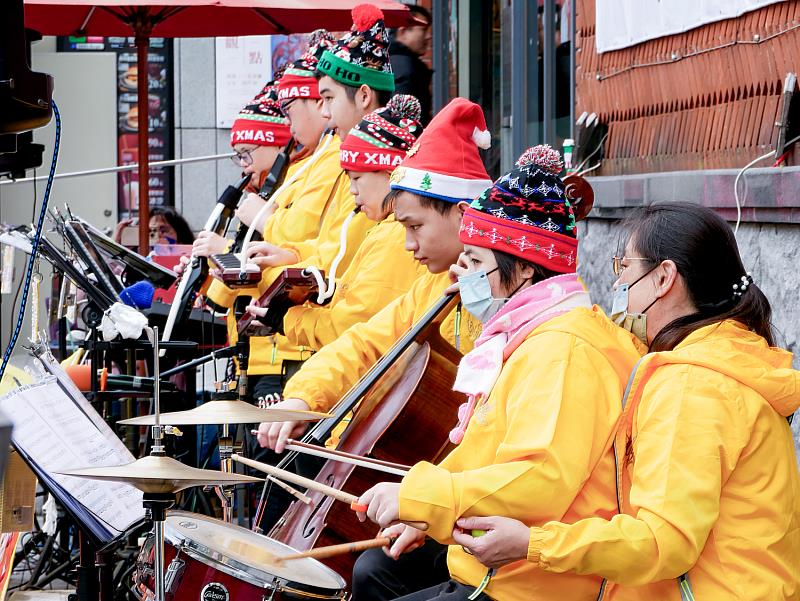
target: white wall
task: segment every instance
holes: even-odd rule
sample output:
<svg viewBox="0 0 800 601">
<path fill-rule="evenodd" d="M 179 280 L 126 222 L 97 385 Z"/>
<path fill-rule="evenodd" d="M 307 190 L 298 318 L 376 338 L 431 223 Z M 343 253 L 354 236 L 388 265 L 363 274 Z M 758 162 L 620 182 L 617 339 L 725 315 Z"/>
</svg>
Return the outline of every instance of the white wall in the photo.
<svg viewBox="0 0 800 601">
<path fill-rule="evenodd" d="M 33 69 L 54 75 L 55 81 L 54 99 L 61 112 L 62 128 L 57 173 L 115 166 L 116 162 L 116 57 L 110 53 L 54 53 L 52 43 L 34 44 Z M 117 192 L 116 175 L 96 176 L 55 180 L 48 205 L 62 208 L 66 202 L 74 212 L 101 228 L 113 227 L 117 220 Z M 0 222 L 8 224 L 31 224 L 34 213 L 34 185 L 29 183 L 0 184 Z M 37 175 L 46 175 L 50 167 L 53 149 L 55 125 L 53 120 L 49 125 L 34 132 L 34 141 L 44 145 L 43 166 L 35 171 Z M 12 308 L 13 294 L 0 296 L 0 338 L 3 349 L 8 342 L 17 310 Z M 49 270 L 42 268 L 43 279 L 39 318 L 44 321 L 44 300 L 49 294 Z M 16 252 L 14 290 L 22 279 L 27 258 Z M 45 181 L 36 183 L 36 217 L 44 197 Z M 24 342 L 30 334 L 27 324 L 19 341 Z M 59 236 L 51 234 L 53 240 L 58 240 Z"/>
</svg>

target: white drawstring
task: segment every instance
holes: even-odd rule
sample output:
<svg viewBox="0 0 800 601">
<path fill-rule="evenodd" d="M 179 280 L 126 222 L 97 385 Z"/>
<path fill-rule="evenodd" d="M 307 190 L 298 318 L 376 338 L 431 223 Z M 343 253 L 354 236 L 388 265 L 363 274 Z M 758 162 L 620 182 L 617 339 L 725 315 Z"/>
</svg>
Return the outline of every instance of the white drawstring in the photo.
<svg viewBox="0 0 800 601">
<path fill-rule="evenodd" d="M 263 220 L 267 212 L 275 203 L 280 195 L 314 164 L 330 144 L 334 137 L 335 133 L 326 131 L 316 149 L 307 162 L 290 177 L 272 194 L 270 198 L 258 212 L 248 228 L 247 232 L 241 247 L 242 253 L 240 269 L 244 272 L 247 261 L 245 251 L 252 238 L 256 224 Z"/>
<path fill-rule="evenodd" d="M 304 269 L 306 273 L 313 275 L 317 283 L 318 287 L 317 304 L 323 304 L 332 297 L 335 292 L 336 286 L 336 276 L 338 268 L 347 251 L 347 235 L 350 223 L 356 215 L 360 212 L 360 208 L 356 207 L 346 218 L 343 223 L 340 234 L 340 244 L 339 251 L 331 264 L 327 285 L 326 285 L 319 269 L 314 266 L 310 266 Z"/>
</svg>

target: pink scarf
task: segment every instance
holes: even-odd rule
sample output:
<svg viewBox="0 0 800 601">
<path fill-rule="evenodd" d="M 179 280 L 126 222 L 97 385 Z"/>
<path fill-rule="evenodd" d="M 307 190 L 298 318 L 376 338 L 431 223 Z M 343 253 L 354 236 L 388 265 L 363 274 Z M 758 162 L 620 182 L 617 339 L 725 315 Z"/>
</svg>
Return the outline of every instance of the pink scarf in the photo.
<svg viewBox="0 0 800 601">
<path fill-rule="evenodd" d="M 575 272 L 553 277 L 536 283 L 512 297 L 500 311 L 487 322 L 472 351 L 465 355 L 460 362 L 453 390 L 467 394 L 469 400 L 460 406 L 458 413 L 459 423 L 450 433 L 450 441 L 458 445 L 463 439 L 467 427 L 478 405 L 487 399 L 501 372 L 504 363 L 535 328 L 547 321 L 578 307 L 591 308 L 590 298 Z"/>
</svg>

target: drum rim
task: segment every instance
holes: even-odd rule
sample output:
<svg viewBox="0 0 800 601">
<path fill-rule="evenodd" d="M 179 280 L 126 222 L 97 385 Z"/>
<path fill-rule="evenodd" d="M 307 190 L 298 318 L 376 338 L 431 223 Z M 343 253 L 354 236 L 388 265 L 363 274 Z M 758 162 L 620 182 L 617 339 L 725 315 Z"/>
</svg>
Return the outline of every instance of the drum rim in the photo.
<svg viewBox="0 0 800 601">
<path fill-rule="evenodd" d="M 225 556 L 220 552 L 194 540 L 189 539 L 178 532 L 170 533 L 165 527 L 165 540 L 182 552 L 193 559 L 211 567 L 215 568 L 228 575 L 253 585 L 266 589 L 279 588 L 288 588 L 302 592 L 331 594 L 331 599 L 337 599 L 342 597 L 336 595 L 346 591 L 346 582 L 341 575 L 327 566 L 322 565 L 339 581 L 340 588 L 332 588 L 302 583 L 291 579 L 266 572 L 262 568 L 245 564 L 235 559 Z M 199 521 L 205 520 L 228 526 L 241 527 L 224 522 L 208 516 L 181 511 L 170 511 L 168 517 L 193 519 Z M 263 576 L 270 576 L 269 580 L 255 577 L 247 570 L 252 570 Z"/>
</svg>

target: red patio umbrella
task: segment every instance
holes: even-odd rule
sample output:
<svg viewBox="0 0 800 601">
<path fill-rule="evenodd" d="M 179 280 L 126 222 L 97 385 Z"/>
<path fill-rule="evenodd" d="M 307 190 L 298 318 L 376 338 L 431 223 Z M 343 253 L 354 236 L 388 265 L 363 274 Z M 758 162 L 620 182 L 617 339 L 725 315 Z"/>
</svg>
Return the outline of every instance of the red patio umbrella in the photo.
<svg viewBox="0 0 800 601">
<path fill-rule="evenodd" d="M 150 37 L 202 37 L 282 34 L 306 32 L 322 27 L 333 31 L 349 29 L 351 24 L 350 10 L 363 0 L 87 0 L 25 0 L 25 26 L 46 35 L 101 36 L 135 36 L 138 65 L 138 127 L 140 252 L 145 255 L 149 251 L 148 86 L 147 58 Z M 388 26 L 401 26 L 410 22 L 410 14 L 406 6 L 393 0 L 368 0 L 383 10 Z"/>
</svg>

